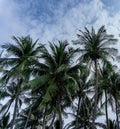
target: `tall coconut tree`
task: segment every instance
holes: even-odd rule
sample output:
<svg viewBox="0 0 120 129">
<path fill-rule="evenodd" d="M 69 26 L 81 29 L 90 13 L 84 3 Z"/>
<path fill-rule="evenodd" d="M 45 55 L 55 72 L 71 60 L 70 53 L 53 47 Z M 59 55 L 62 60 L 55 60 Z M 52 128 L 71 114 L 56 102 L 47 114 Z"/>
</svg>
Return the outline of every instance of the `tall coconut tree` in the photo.
<svg viewBox="0 0 120 129">
<path fill-rule="evenodd" d="M 105 102 L 101 105 L 104 106 L 105 106 L 105 110 L 106 118 L 107 128 L 109 129 L 110 127 L 108 115 L 108 106 L 110 105 L 113 111 L 115 111 L 116 115 L 116 120 L 117 128 L 119 128 L 118 111 L 118 106 L 120 98 L 119 97 L 120 93 L 120 89 L 119 87 L 120 83 L 119 79 L 120 81 L 120 75 L 117 73 L 115 71 L 116 66 L 112 65 L 108 62 L 109 63 L 105 63 L 105 64 L 102 70 L 101 69 L 100 85 L 99 89 L 101 93 L 99 93 L 99 95 L 101 94 L 101 96 L 103 92 L 104 94 Z"/>
<path fill-rule="evenodd" d="M 17 37 L 13 36 L 14 43 L 10 43 L 3 45 L 2 46 L 3 50 L 4 48 L 5 53 L 0 59 L 0 63 L 2 74 L 2 80 L 4 85 L 6 85 L 10 83 L 10 82 L 14 80 L 16 83 L 17 81 L 17 88 L 16 97 L 15 106 L 13 114 L 12 122 L 11 127 L 11 129 L 13 129 L 13 127 L 15 123 L 16 114 L 17 110 L 17 105 L 19 98 L 20 93 L 22 89 L 22 85 L 27 81 L 28 81 L 30 76 L 30 72 L 33 68 L 34 67 L 33 63 L 37 62 L 38 58 L 37 56 L 42 46 L 43 45 L 37 46 L 38 40 L 34 41 L 32 39 L 30 36 L 22 37 Z"/>
<path fill-rule="evenodd" d="M 108 90 L 108 94 L 111 98 L 111 99 L 115 100 L 112 102 L 114 103 L 113 106 L 115 103 L 115 107 L 116 121 L 117 129 L 119 129 L 119 118 L 118 114 L 119 116 L 118 112 L 119 108 L 120 99 L 119 95 L 120 97 L 120 86 L 119 88 L 120 84 L 120 75 L 119 74 L 114 72 L 111 76 L 109 80 L 109 84 L 110 86 Z"/>
<path fill-rule="evenodd" d="M 78 114 L 77 113 L 78 117 L 77 115 L 78 119 L 78 124 L 76 128 L 76 116 L 74 113 L 71 114 L 73 118 L 75 118 L 74 120 L 73 120 L 64 127 L 64 129 L 70 129 L 68 128 L 75 129 L 84 129 L 82 128 L 87 129 L 89 128 L 90 129 L 94 128 L 92 126 L 92 109 L 93 111 L 92 104 L 90 98 L 88 98 L 87 95 L 84 99 L 84 101 L 82 101 L 81 106 L 81 107 Z M 103 128 L 104 126 L 105 125 L 99 122 L 95 122 L 95 129 L 97 129 L 97 127 L 101 127 Z M 102 112 L 98 112 L 100 113 L 97 112 L 97 118 L 98 117 L 102 115 Z"/>
<path fill-rule="evenodd" d="M 39 91 L 38 89 L 33 91 L 31 92 L 33 93 L 29 92 L 28 97 L 27 95 L 25 99 L 24 100 L 26 101 L 24 101 L 27 106 L 25 110 L 24 110 L 20 113 L 20 117 L 18 117 L 17 123 L 18 121 L 18 126 L 16 127 L 19 127 L 19 125 L 23 128 L 25 129 L 30 126 L 32 127 L 30 128 L 40 127 L 42 128 L 43 126 L 46 127 L 46 124 L 47 122 L 45 118 L 46 118 L 46 114 L 49 114 L 47 115 L 51 114 L 51 111 L 48 111 L 48 113 L 46 109 L 47 105 L 44 110 L 44 108 L 39 108 L 40 104 L 43 99 L 43 97 L 45 93 L 44 88 L 42 90 L 42 87 Z M 20 120 L 21 118 L 22 122 Z"/>
<path fill-rule="evenodd" d="M 47 104 L 52 104 L 56 110 L 57 111 L 55 111 L 58 117 L 59 125 L 59 129 L 62 129 L 63 127 L 63 121 L 62 114 L 64 109 L 63 109 L 65 102 L 65 101 L 68 97 L 72 104 L 72 96 L 71 92 L 73 92 L 74 93 L 77 89 L 77 85 L 75 77 L 77 76 L 78 70 L 78 66 L 74 66 L 73 59 L 75 52 L 73 49 L 68 47 L 68 42 L 63 42 L 59 41 L 58 44 L 50 43 L 50 48 L 48 49 L 47 50 L 44 46 L 44 50 L 42 52 L 41 56 L 43 59 L 43 63 L 40 63 L 38 67 L 39 68 L 40 66 L 40 71 L 44 74 L 40 76 L 40 75 L 30 82 L 31 86 L 33 86 L 33 90 L 35 90 L 35 88 L 39 89 L 44 86 L 45 90 L 45 94 L 44 95 L 43 100 L 40 105 L 41 105 L 40 107 L 44 106 L 45 109 L 46 105 Z M 51 103 L 54 102 L 53 104 Z"/>
<path fill-rule="evenodd" d="M 19 116 L 16 120 L 16 124 L 17 123 L 15 128 L 18 129 L 19 128 L 20 129 L 24 129 L 28 128 L 33 129 L 42 128 L 43 122 L 42 121 L 43 115 L 43 111 L 37 109 L 33 109 L 29 110 L 28 108 L 23 110 L 22 110 Z M 28 117 L 29 114 L 29 119 Z M 27 125 L 26 123 L 27 120 Z"/>
<path fill-rule="evenodd" d="M 108 94 L 110 87 L 111 89 L 110 80 L 110 79 L 114 71 L 115 66 L 114 66 L 109 62 L 105 62 L 101 70 L 99 71 L 101 71 L 100 74 L 99 79 L 100 80 L 99 83 L 98 93 L 99 91 L 98 96 L 98 103 L 100 99 L 100 101 L 102 101 L 104 97 L 105 100 L 103 104 L 101 104 L 101 107 L 105 106 L 105 111 L 106 119 L 107 127 L 108 129 L 110 128 L 109 125 L 108 109 L 108 103 L 110 104 L 115 102 L 112 101 L 114 100 L 110 98 L 112 97 Z"/>
<path fill-rule="evenodd" d="M 93 66 L 95 73 L 95 85 L 94 89 L 95 91 L 94 100 L 94 104 L 93 121 L 93 129 L 95 125 L 95 122 L 97 110 L 97 106 L 98 90 L 98 63 L 104 61 L 105 61 L 110 57 L 116 53 L 118 51 L 114 48 L 110 47 L 110 45 L 116 43 L 116 41 L 118 40 L 114 39 L 113 35 L 108 35 L 104 26 L 103 26 L 99 28 L 97 32 L 96 32 L 93 26 L 90 32 L 86 27 L 84 32 L 80 30 L 80 34 L 76 35 L 78 36 L 78 40 L 74 41 L 74 44 L 80 45 L 78 49 L 78 51 L 81 55 L 80 54 L 79 59 L 85 61 L 89 64 L 93 64 Z"/>
<path fill-rule="evenodd" d="M 2 118 L 7 115 L 10 111 L 12 105 L 12 103 L 13 105 L 16 100 L 17 86 L 18 85 L 14 82 L 10 83 L 7 87 L 6 85 L 5 90 L 4 92 L 5 96 L 0 98 L 2 99 L 1 100 L 6 98 L 7 99 L 8 99 L 5 104 L 4 104 L 0 110 L 0 112 L 2 115 L 1 114 Z M 23 99 L 22 95 L 23 94 L 21 94 L 18 100 L 17 107 L 20 108 L 22 104 L 22 101 L 21 96 Z"/>
<path fill-rule="evenodd" d="M 93 80 L 88 79 L 90 72 L 88 68 L 87 69 L 86 65 L 81 65 L 80 68 L 79 79 L 77 79 L 77 81 L 79 89 L 77 92 L 78 93 L 74 95 L 76 95 L 76 100 L 74 101 L 78 100 L 78 101 L 76 109 L 76 118 L 75 129 L 77 129 L 79 124 L 78 118 L 79 120 L 79 115 L 82 103 L 85 101 L 86 97 L 88 97 L 88 95 L 93 91 L 92 84 L 93 86 L 92 81 Z"/>
</svg>

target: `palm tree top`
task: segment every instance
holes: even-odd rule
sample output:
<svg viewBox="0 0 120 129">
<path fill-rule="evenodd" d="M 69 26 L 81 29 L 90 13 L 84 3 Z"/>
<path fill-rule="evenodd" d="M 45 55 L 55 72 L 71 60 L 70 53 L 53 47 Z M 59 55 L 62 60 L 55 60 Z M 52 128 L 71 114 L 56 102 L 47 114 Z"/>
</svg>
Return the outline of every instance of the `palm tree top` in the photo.
<svg viewBox="0 0 120 129">
<path fill-rule="evenodd" d="M 101 26 L 98 30 L 97 33 L 93 27 L 92 28 L 90 32 L 85 26 L 85 31 L 79 30 L 80 32 L 80 34 L 77 34 L 78 40 L 72 42 L 75 44 L 79 44 L 82 45 L 81 48 L 77 48 L 79 49 L 77 50 L 83 53 L 84 53 L 82 57 L 83 58 L 86 60 L 91 59 L 91 60 L 102 59 L 106 60 L 107 55 L 108 56 L 111 56 L 117 53 L 117 49 L 113 48 L 110 47 L 110 45 L 116 44 L 117 40 L 118 39 L 115 39 L 113 35 L 111 35 L 107 34 L 107 32 L 105 28 L 105 26 Z"/>
<path fill-rule="evenodd" d="M 45 62 L 47 68 L 48 66 L 49 68 L 54 70 L 58 68 L 63 68 L 63 66 L 65 70 L 66 65 L 67 67 L 69 63 L 69 66 L 71 62 L 72 64 L 72 57 L 74 56 L 74 52 L 72 48 L 70 47 L 68 47 L 68 42 L 66 41 L 58 41 L 58 43 L 54 44 L 56 43 L 50 43 L 50 47 L 49 52 L 44 46 L 44 48 L 41 55 Z"/>
<path fill-rule="evenodd" d="M 10 43 L 3 45 L 2 44 L 2 48 L 3 48 L 8 52 L 10 53 L 8 54 L 14 55 L 14 56 L 19 58 L 27 56 L 27 57 L 32 55 L 32 56 L 36 54 L 39 50 L 39 47 L 36 47 L 37 43 L 38 43 L 38 39 L 35 41 L 33 41 L 31 37 L 28 35 L 29 36 L 21 37 L 17 37 L 13 36 L 13 41 L 14 39 L 15 43 Z"/>
</svg>

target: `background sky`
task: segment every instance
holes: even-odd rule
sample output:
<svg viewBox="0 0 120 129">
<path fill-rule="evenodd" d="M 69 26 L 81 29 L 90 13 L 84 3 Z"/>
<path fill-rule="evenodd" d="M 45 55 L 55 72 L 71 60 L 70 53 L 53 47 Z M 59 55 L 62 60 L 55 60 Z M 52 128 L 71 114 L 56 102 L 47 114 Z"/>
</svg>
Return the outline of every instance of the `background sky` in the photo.
<svg viewBox="0 0 120 129">
<path fill-rule="evenodd" d="M 120 0 L 0 0 L 0 44 L 3 44 L 7 42 L 12 42 L 11 38 L 13 35 L 18 36 L 22 36 L 31 35 L 32 38 L 35 39 L 39 38 L 40 43 L 46 43 L 49 41 L 63 40 L 66 39 L 70 41 L 74 39 L 76 39 L 76 33 L 77 35 L 79 29 L 83 29 L 85 27 L 89 27 L 93 26 L 98 29 L 101 25 L 105 25 L 109 33 L 115 34 L 117 38 L 120 32 Z"/>
</svg>

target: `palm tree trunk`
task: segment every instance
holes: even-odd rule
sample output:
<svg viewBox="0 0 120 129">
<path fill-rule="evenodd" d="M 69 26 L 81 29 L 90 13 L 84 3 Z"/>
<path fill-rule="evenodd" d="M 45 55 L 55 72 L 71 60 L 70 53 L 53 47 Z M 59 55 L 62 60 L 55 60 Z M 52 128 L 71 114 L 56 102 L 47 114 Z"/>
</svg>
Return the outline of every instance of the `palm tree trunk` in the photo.
<svg viewBox="0 0 120 129">
<path fill-rule="evenodd" d="M 29 112 L 25 125 L 24 129 L 28 128 L 27 127 L 28 122 L 31 115 L 32 107 L 31 107 L 29 111 Z"/>
<path fill-rule="evenodd" d="M 58 112 L 59 122 L 60 126 L 59 124 L 60 128 L 58 129 L 62 129 L 63 122 L 62 121 L 62 115 L 61 106 L 60 95 L 58 95 L 58 104 L 57 102 L 58 106 Z"/>
<path fill-rule="evenodd" d="M 105 88 L 105 109 L 106 117 L 107 129 L 109 129 L 109 124 L 108 115 L 108 111 L 107 108 L 108 110 L 107 101 L 107 93 Z"/>
<path fill-rule="evenodd" d="M 14 129 L 14 125 L 16 116 L 17 110 L 18 107 L 17 107 L 19 95 L 17 93 L 16 97 L 14 110 L 12 122 L 11 127 L 10 129 Z"/>
<path fill-rule="evenodd" d="M 117 100 L 115 100 L 116 112 L 116 117 L 117 129 L 119 129 L 119 123 L 118 110 L 118 105 Z"/>
<path fill-rule="evenodd" d="M 81 98 L 79 97 L 78 103 L 78 107 L 76 117 L 75 129 L 79 128 L 78 127 L 78 117 L 80 109 L 80 104 Z"/>
<path fill-rule="evenodd" d="M 18 104 L 19 97 L 20 91 L 21 86 L 20 88 L 22 81 L 22 79 L 18 79 L 18 83 L 16 93 L 15 105 L 14 110 L 12 121 L 11 128 L 9 129 L 14 129 L 15 120 L 17 112 Z"/>
<path fill-rule="evenodd" d="M 45 129 L 45 120 L 47 109 L 47 104 L 46 104 L 44 113 L 43 118 L 43 129 Z"/>
<path fill-rule="evenodd" d="M 6 115 L 8 112 L 10 108 L 13 101 L 12 100 L 8 107 L 6 111 L 3 116 L 7 116 Z"/>
<path fill-rule="evenodd" d="M 97 111 L 97 106 L 98 92 L 98 74 L 97 63 L 97 59 L 94 60 L 95 70 L 95 78 L 96 76 L 95 80 L 95 84 L 94 91 L 95 89 L 94 102 L 94 107 L 93 110 L 94 108 L 93 113 L 93 119 L 92 123 L 93 129 L 95 129 L 95 122 Z"/>
</svg>

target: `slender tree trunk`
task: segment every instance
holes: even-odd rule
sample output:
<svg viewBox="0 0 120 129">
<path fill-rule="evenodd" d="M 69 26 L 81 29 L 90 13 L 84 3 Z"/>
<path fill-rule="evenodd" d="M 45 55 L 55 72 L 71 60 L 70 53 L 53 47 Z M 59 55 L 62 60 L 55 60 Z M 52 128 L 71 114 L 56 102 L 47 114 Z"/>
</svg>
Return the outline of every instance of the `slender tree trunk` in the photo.
<svg viewBox="0 0 120 129">
<path fill-rule="evenodd" d="M 105 88 L 105 109 L 106 117 L 107 129 L 110 129 L 109 126 L 108 114 L 108 110 L 106 109 L 108 109 L 107 102 L 107 93 Z"/>
<path fill-rule="evenodd" d="M 25 125 L 24 129 L 28 128 L 27 127 L 28 122 L 31 115 L 32 107 L 31 107 L 29 111 L 29 112 Z"/>
<path fill-rule="evenodd" d="M 15 103 L 14 111 L 12 121 L 11 128 L 9 129 L 14 129 L 14 125 L 16 116 L 17 110 L 18 106 L 17 108 L 18 100 L 19 96 L 17 92 Z"/>
<path fill-rule="evenodd" d="M 17 112 L 18 104 L 19 96 L 21 87 L 22 79 L 18 79 L 18 82 L 16 94 L 15 105 L 14 109 L 13 116 L 10 129 L 14 129 L 15 120 Z"/>
<path fill-rule="evenodd" d="M 95 122 L 97 111 L 97 106 L 98 92 L 98 73 L 97 64 L 97 60 L 98 59 L 94 60 L 95 70 L 95 84 L 94 91 L 95 89 L 94 102 L 94 106 L 93 110 L 94 108 L 93 113 L 93 119 L 92 123 L 93 129 L 95 129 Z"/>
<path fill-rule="evenodd" d="M 47 109 L 47 104 L 46 104 L 44 113 L 43 118 L 43 129 L 45 129 L 45 120 Z"/>
<path fill-rule="evenodd" d="M 49 127 L 49 129 L 52 129 L 53 124 L 56 116 L 56 113 L 54 113 L 54 115 Z"/>
<path fill-rule="evenodd" d="M 117 129 L 119 129 L 119 123 L 118 110 L 118 105 L 117 100 L 115 100 L 116 112 L 116 117 Z"/>
<path fill-rule="evenodd" d="M 58 112 L 59 120 L 60 126 L 59 124 L 60 128 L 58 129 L 62 129 L 63 125 L 62 116 L 61 106 L 61 102 L 60 99 L 61 101 L 60 97 L 60 93 L 58 96 L 58 104 L 57 102 L 58 106 Z"/>
<path fill-rule="evenodd" d="M 5 116 L 8 112 L 10 108 L 13 101 L 11 101 L 8 108 L 7 109 L 3 116 Z"/>
<path fill-rule="evenodd" d="M 78 127 L 78 118 L 80 117 L 78 117 L 80 109 L 80 104 L 81 98 L 79 96 L 78 105 L 76 117 L 75 129 L 79 128 Z"/>
</svg>

